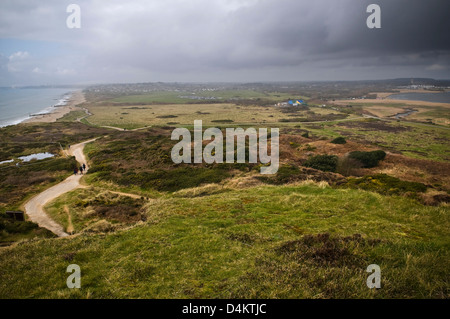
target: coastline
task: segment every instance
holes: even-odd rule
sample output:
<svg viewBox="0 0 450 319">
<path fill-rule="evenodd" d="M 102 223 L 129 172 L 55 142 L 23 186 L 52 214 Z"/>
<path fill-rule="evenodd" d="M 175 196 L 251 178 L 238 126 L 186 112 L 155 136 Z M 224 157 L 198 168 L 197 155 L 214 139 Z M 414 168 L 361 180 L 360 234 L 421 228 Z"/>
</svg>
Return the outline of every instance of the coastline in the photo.
<svg viewBox="0 0 450 319">
<path fill-rule="evenodd" d="M 390 92 L 374 92 L 369 94 L 375 94 L 377 97 L 377 99 L 389 99 L 389 96 L 397 94 L 412 93 L 440 93 L 443 91 L 437 91 L 421 89 L 401 89 L 394 93 Z"/>
<path fill-rule="evenodd" d="M 388 104 L 407 104 L 410 106 L 431 106 L 446 107 L 450 106 L 450 103 L 440 102 L 436 102 L 416 100 L 398 99 L 390 98 L 390 96 L 398 94 L 411 93 L 425 93 L 429 94 L 436 93 L 442 93 L 435 91 L 420 89 L 414 90 L 404 89 L 400 89 L 399 92 L 394 93 L 390 92 L 374 92 L 369 94 L 374 94 L 378 97 L 375 99 L 363 99 L 359 98 L 353 99 L 345 99 L 333 101 L 326 101 L 329 103 L 334 103 L 338 105 L 342 105 L 356 102 L 360 103 L 381 104 L 379 105 Z"/>
<path fill-rule="evenodd" d="M 397 105 L 404 104 L 410 106 L 430 106 L 445 107 L 449 107 L 450 103 L 432 102 L 426 101 L 408 100 L 392 99 L 386 98 L 384 99 L 366 99 L 344 100 L 328 101 L 328 103 L 334 103 L 338 105 L 346 105 L 352 103 L 356 103 L 377 104 L 381 105 L 388 104 L 399 104 Z"/>
<path fill-rule="evenodd" d="M 83 92 L 80 90 L 73 92 L 70 98 L 65 105 L 59 106 L 54 106 L 51 111 L 52 112 L 41 114 L 37 114 L 19 123 L 49 123 L 54 122 L 65 115 L 72 111 L 77 110 L 76 106 L 86 101 Z"/>
</svg>

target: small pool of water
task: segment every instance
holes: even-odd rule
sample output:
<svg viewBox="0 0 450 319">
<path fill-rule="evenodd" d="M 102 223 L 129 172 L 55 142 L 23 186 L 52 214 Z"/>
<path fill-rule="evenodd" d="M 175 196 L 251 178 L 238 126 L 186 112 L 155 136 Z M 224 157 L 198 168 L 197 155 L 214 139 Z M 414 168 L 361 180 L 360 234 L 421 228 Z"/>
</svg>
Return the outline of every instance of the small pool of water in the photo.
<svg viewBox="0 0 450 319">
<path fill-rule="evenodd" d="M 419 111 L 408 109 L 406 109 L 405 112 L 401 113 L 398 113 L 393 116 L 397 119 L 400 119 L 404 117 L 406 117 L 414 113 L 418 112 Z"/>
<path fill-rule="evenodd" d="M 13 160 L 6 160 L 4 161 L 0 161 L 0 165 L 8 163 L 11 163 L 15 161 Z"/>
<path fill-rule="evenodd" d="M 26 156 L 19 157 L 19 159 L 23 161 L 24 162 L 28 162 L 34 159 L 39 160 L 40 160 L 53 157 L 56 155 L 46 152 L 44 153 L 39 153 L 33 154 Z"/>
</svg>

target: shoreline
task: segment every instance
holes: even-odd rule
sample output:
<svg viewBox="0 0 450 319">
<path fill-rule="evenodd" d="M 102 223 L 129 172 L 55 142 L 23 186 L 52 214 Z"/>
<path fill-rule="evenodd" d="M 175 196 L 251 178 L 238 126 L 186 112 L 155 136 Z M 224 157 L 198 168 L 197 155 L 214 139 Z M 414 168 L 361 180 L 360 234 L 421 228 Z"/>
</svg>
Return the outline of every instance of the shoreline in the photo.
<svg viewBox="0 0 450 319">
<path fill-rule="evenodd" d="M 369 94 L 374 94 L 378 97 L 375 99 L 363 99 L 359 98 L 355 99 L 345 99 L 333 101 L 326 101 L 329 103 L 334 103 L 338 105 L 348 104 L 353 103 L 360 103 L 381 104 L 379 105 L 388 104 L 406 104 L 410 106 L 437 106 L 446 107 L 450 106 L 450 103 L 442 102 L 436 102 L 416 100 L 396 99 L 390 98 L 390 96 L 398 94 L 411 93 L 424 93 L 428 94 L 439 93 L 445 93 L 450 91 L 441 92 L 419 89 L 421 90 L 414 90 L 402 89 L 394 93 L 390 92 L 375 92 Z"/>
<path fill-rule="evenodd" d="M 398 92 L 372 92 L 369 94 L 375 94 L 377 97 L 377 99 L 387 99 L 392 95 L 410 93 L 444 93 L 449 91 L 445 90 L 447 91 L 437 91 L 421 89 L 399 89 Z"/>
<path fill-rule="evenodd" d="M 71 96 L 65 105 L 59 106 L 53 106 L 51 112 L 42 114 L 33 115 L 17 124 L 26 123 L 52 123 L 61 118 L 65 115 L 72 111 L 77 110 L 76 106 L 86 101 L 82 90 L 79 90 L 72 92 Z"/>
<path fill-rule="evenodd" d="M 366 99 L 344 100 L 328 101 L 328 103 L 334 103 L 338 105 L 341 105 L 353 103 L 380 104 L 378 105 L 390 104 L 394 105 L 396 104 L 401 105 L 405 104 L 407 106 L 434 106 L 449 107 L 450 103 L 434 102 L 422 101 L 414 100 L 410 100 L 390 99 L 386 98 L 384 99 Z"/>
</svg>

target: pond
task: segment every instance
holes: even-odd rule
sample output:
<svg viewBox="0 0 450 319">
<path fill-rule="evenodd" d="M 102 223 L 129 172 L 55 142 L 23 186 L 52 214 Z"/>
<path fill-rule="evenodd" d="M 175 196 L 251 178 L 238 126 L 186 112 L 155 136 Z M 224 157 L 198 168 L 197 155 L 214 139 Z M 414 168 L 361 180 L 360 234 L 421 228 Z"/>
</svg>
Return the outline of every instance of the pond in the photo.
<svg viewBox="0 0 450 319">
<path fill-rule="evenodd" d="M 405 112 L 401 113 L 398 113 L 393 116 L 397 119 L 400 119 L 404 117 L 406 117 L 414 113 L 419 112 L 416 110 L 406 109 Z"/>
<path fill-rule="evenodd" d="M 4 161 L 0 161 L 0 165 L 8 163 L 11 163 L 15 161 L 13 160 L 6 160 Z"/>
<path fill-rule="evenodd" d="M 19 159 L 23 161 L 24 162 L 28 162 L 34 159 L 39 160 L 45 159 L 48 158 L 53 157 L 56 155 L 46 152 L 44 153 L 39 153 L 33 154 L 26 156 L 19 157 Z"/>
</svg>

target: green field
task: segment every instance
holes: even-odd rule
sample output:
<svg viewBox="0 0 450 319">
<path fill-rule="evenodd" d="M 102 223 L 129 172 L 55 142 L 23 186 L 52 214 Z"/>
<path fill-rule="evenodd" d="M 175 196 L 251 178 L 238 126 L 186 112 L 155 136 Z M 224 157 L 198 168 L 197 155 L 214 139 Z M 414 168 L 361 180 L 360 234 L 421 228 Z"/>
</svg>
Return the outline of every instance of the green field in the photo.
<svg viewBox="0 0 450 319">
<path fill-rule="evenodd" d="M 108 100 L 108 103 L 143 104 L 155 104 L 159 103 L 168 104 L 177 104 L 194 103 L 198 101 L 195 97 L 201 97 L 201 100 L 210 101 L 245 100 L 247 99 L 257 101 L 264 100 L 277 101 L 281 99 L 285 100 L 291 97 L 290 95 L 285 93 L 272 92 L 268 93 L 258 91 L 246 90 L 205 90 L 203 91 L 189 92 L 158 91 L 145 94 L 133 95 L 115 98 Z M 301 98 L 299 97 L 292 97 L 293 98 Z"/>
<path fill-rule="evenodd" d="M 323 123 L 319 125 L 307 124 L 301 126 L 317 135 L 332 138 L 340 136 L 345 136 L 350 139 L 364 143 L 369 143 L 390 150 L 400 152 L 405 155 L 414 158 L 430 159 L 440 161 L 450 161 L 450 149 L 445 142 L 450 140 L 450 128 L 422 124 L 418 123 L 398 123 L 394 121 L 388 122 L 384 122 L 372 119 L 365 119 L 338 123 L 336 122 Z"/>
</svg>

